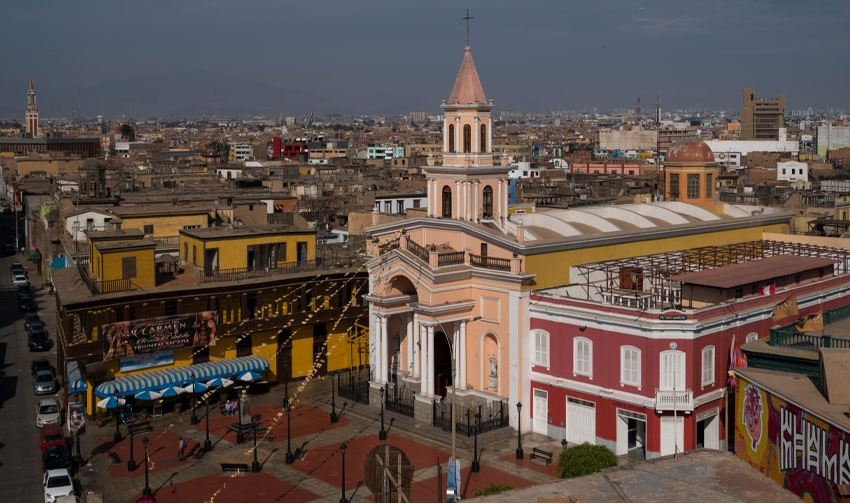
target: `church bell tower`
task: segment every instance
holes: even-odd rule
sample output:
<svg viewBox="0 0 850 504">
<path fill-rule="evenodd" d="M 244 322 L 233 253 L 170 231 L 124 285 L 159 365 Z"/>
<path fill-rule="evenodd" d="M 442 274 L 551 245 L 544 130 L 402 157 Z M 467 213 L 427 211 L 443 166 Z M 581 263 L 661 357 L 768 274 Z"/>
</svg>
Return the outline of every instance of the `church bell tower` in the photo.
<svg viewBox="0 0 850 504">
<path fill-rule="evenodd" d="M 478 223 L 491 223 L 503 231 L 508 212 L 507 197 L 509 167 L 493 166 L 491 111 L 494 103 L 487 99 L 474 63 L 470 48 L 467 44 L 455 82 L 448 99 L 442 102 L 441 107 L 444 112 L 443 137 L 443 166 L 423 167 L 428 185 L 428 216 L 437 218 L 463 220 Z"/>
<path fill-rule="evenodd" d="M 25 121 L 26 134 L 30 137 L 34 138 L 39 136 L 39 114 L 36 99 L 36 93 L 32 82 L 31 80 L 27 94 L 27 103 Z"/>
</svg>

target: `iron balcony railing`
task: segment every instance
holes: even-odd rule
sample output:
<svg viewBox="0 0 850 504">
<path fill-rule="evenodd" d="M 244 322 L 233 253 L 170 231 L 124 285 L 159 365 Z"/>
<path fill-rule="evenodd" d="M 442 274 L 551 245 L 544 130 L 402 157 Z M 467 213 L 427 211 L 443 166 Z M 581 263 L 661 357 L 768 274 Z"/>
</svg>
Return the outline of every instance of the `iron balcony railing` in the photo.
<svg viewBox="0 0 850 504">
<path fill-rule="evenodd" d="M 288 275 L 314 271 L 324 269 L 322 261 L 318 260 L 310 260 L 308 261 L 303 261 L 280 264 L 274 268 L 236 268 L 220 270 L 199 270 L 200 281 L 203 283 L 209 282 L 236 281 L 273 276 Z"/>
</svg>

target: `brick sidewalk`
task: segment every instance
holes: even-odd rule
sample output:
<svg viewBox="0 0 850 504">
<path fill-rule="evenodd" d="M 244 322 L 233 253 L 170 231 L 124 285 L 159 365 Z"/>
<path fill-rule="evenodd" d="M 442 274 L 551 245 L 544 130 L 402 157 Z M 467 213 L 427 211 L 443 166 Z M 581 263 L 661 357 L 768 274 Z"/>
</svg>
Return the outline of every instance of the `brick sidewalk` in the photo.
<svg viewBox="0 0 850 504">
<path fill-rule="evenodd" d="M 253 460 L 253 437 L 246 431 L 244 444 L 236 445 L 236 434 L 227 428 L 236 422 L 236 416 L 222 416 L 217 406 L 210 409 L 210 439 L 213 445 L 212 452 L 202 454 L 202 447 L 206 435 L 205 408 L 198 408 L 199 424 L 189 425 L 189 414 L 169 414 L 151 419 L 152 432 L 135 435 L 134 458 L 138 467 L 133 473 L 126 470 L 131 441 L 122 425 L 123 438 L 119 444 L 113 444 L 114 423 L 99 428 L 90 423 L 83 441 L 84 454 L 91 453 L 89 466 L 79 472 L 84 493 L 89 490 L 102 495 L 106 502 L 128 502 L 138 500 L 144 486 L 144 453 L 141 438 L 149 438 L 149 484 L 156 499 L 165 502 L 332 502 L 338 502 L 341 496 L 341 443 L 346 442 L 346 493 L 349 498 L 363 480 L 366 454 L 379 445 L 377 411 L 366 405 L 337 402 L 338 423 L 330 423 L 329 383 L 317 379 L 309 385 L 291 412 L 291 448 L 297 459 L 292 465 L 284 464 L 287 445 L 287 419 L 282 407 L 283 387 L 274 387 L 268 393 L 252 397 L 252 413 L 260 415 L 259 423 L 267 430 L 257 436 L 257 458 L 261 466 L 261 472 L 237 475 L 221 474 L 220 462 L 240 462 L 251 467 Z M 446 465 L 450 450 L 448 435 L 429 426 L 424 427 L 407 418 L 398 418 L 389 429 L 387 443 L 401 449 L 408 457 L 413 468 L 412 498 L 414 502 L 433 502 L 445 492 Z M 511 459 L 515 445 L 502 439 L 486 444 L 480 438 L 481 472 L 470 474 L 471 439 L 458 437 L 458 453 L 462 469 L 462 494 L 468 496 L 493 482 L 524 488 L 540 483 L 558 480 L 551 467 L 532 461 Z M 192 457 L 178 461 L 178 441 L 181 436 L 186 440 Z M 355 493 L 354 502 L 373 502 L 372 492 L 364 486 Z M 437 464 L 441 465 L 442 492 L 438 494 Z"/>
</svg>

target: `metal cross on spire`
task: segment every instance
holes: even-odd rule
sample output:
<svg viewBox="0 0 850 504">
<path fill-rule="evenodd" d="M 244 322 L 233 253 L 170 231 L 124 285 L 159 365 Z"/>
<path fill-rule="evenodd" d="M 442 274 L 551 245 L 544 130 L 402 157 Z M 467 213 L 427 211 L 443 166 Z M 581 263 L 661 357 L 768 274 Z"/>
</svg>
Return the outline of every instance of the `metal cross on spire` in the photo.
<svg viewBox="0 0 850 504">
<path fill-rule="evenodd" d="M 466 10 L 466 16 L 462 18 L 462 19 L 466 21 L 466 46 L 469 46 L 469 21 L 475 17 L 470 16 L 470 13 L 468 7 Z"/>
</svg>

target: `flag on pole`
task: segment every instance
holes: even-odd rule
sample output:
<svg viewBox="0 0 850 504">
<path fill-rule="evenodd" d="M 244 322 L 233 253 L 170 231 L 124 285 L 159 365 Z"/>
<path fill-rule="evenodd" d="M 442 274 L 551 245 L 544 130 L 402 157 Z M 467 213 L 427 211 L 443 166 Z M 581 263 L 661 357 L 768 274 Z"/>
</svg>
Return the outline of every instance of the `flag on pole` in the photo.
<svg viewBox="0 0 850 504">
<path fill-rule="evenodd" d="M 775 287 L 775 283 L 771 283 L 770 285 L 765 285 L 767 286 L 762 287 L 760 292 L 762 296 L 772 295 L 776 293 Z"/>
<path fill-rule="evenodd" d="M 823 315 L 822 309 L 816 312 L 807 315 L 799 322 L 798 322 L 796 327 L 799 332 L 805 332 L 823 330 L 824 326 Z"/>
<path fill-rule="evenodd" d="M 793 316 L 795 317 L 799 316 L 799 312 L 796 300 L 796 296 L 792 294 L 778 303 L 773 308 L 773 314 L 772 318 L 777 321 L 787 317 Z"/>
<path fill-rule="evenodd" d="M 728 375 L 729 375 L 728 382 L 730 387 L 735 387 L 735 376 L 733 372 L 734 369 L 740 367 L 746 367 L 747 363 L 746 358 L 737 343 L 736 339 L 736 335 L 733 335 L 730 351 L 730 359 Z"/>
</svg>

